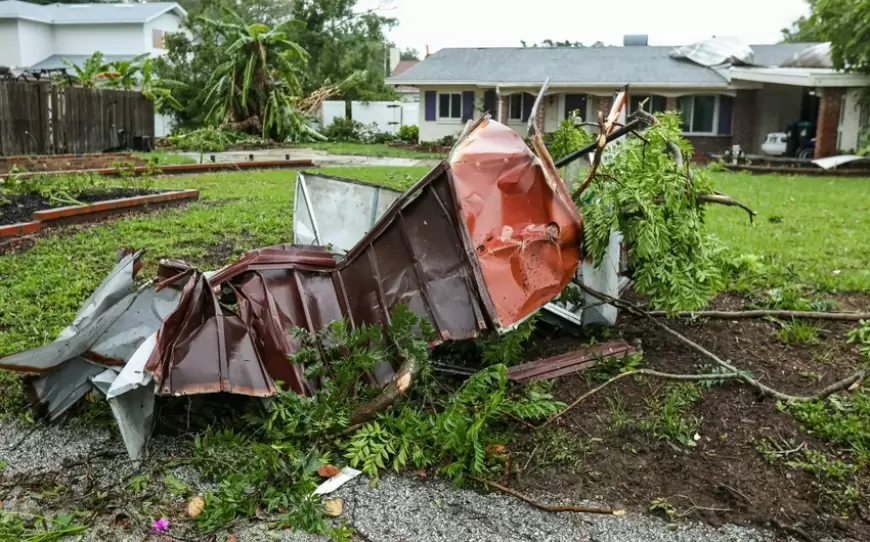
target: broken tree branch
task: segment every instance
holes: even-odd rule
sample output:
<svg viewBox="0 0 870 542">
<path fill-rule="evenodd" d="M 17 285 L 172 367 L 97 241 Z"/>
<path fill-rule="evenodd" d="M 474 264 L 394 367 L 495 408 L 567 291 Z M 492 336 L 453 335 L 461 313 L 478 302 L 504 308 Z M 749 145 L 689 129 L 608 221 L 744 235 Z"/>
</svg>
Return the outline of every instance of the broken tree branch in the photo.
<svg viewBox="0 0 870 542">
<path fill-rule="evenodd" d="M 620 515 L 624 514 L 624 510 L 616 509 L 569 505 L 544 505 L 521 493 L 498 483 L 481 478 L 470 474 L 469 478 L 488 487 L 494 488 L 502 492 L 515 497 L 540 510 L 551 512 L 577 512 L 597 514 L 616 515 Z"/>
<path fill-rule="evenodd" d="M 595 152 L 591 166 L 581 184 L 572 196 L 572 200 L 577 200 L 586 189 L 594 177 L 601 162 L 603 151 L 607 143 L 607 130 L 605 124 L 603 113 L 599 111 L 598 121 L 599 133 Z"/>
<path fill-rule="evenodd" d="M 371 401 L 356 408 L 351 416 L 350 427 L 358 426 L 371 420 L 379 413 L 387 409 L 400 397 L 405 395 L 412 385 L 415 376 L 419 369 L 419 365 L 413 357 L 406 357 L 395 376 L 383 389 L 380 395 Z"/>
<path fill-rule="evenodd" d="M 592 289 L 580 283 L 580 288 L 591 295 L 601 300 L 605 300 L 634 314 L 645 317 L 655 325 L 660 328 L 730 372 L 739 374 L 740 380 L 759 391 L 763 395 L 768 395 L 786 401 L 806 402 L 823 399 L 856 383 L 861 381 L 867 377 L 867 370 L 863 369 L 824 388 L 809 396 L 799 396 L 787 394 L 763 384 L 706 349 L 658 320 L 640 307 L 633 303 L 610 296 Z"/>
<path fill-rule="evenodd" d="M 672 316 L 684 318 L 692 318 L 696 317 L 722 319 L 744 319 L 770 317 L 783 319 L 794 318 L 845 321 L 857 321 L 870 319 L 870 313 L 825 312 L 783 310 L 762 310 L 728 311 L 703 310 L 701 311 L 681 311 Z M 649 311 L 650 316 L 658 317 L 669 316 L 666 311 Z"/>
<path fill-rule="evenodd" d="M 722 194 L 699 194 L 696 199 L 700 203 L 714 203 L 722 205 L 739 207 L 744 210 L 749 214 L 750 222 L 754 223 L 754 218 L 757 214 L 756 212 L 746 205 L 736 200 L 729 196 Z"/>
<path fill-rule="evenodd" d="M 683 374 L 665 373 L 648 369 L 639 369 L 618 374 L 597 387 L 585 393 L 560 411 L 552 415 L 535 429 L 540 429 L 550 424 L 587 399 L 614 383 L 629 376 L 638 376 L 643 375 L 670 380 L 691 381 L 741 379 L 741 375 L 737 372 L 720 374 Z"/>
</svg>

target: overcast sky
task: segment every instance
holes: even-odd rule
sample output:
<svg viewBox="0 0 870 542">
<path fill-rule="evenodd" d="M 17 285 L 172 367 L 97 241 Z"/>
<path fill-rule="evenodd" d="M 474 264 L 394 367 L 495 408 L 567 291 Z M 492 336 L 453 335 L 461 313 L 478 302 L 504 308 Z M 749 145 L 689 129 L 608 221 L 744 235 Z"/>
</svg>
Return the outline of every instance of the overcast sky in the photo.
<svg viewBox="0 0 870 542">
<path fill-rule="evenodd" d="M 586 45 L 599 40 L 609 45 L 621 45 L 623 34 L 649 34 L 649 45 L 672 45 L 689 43 L 715 36 L 735 36 L 748 44 L 776 43 L 779 39 L 781 29 L 809 10 L 804 0 L 594 0 L 360 0 L 359 8 L 384 7 L 380 11 L 383 15 L 397 18 L 400 24 L 390 32 L 389 38 L 402 48 L 415 48 L 423 55 L 427 44 L 432 52 L 447 47 L 520 47 L 520 39 L 531 43 L 546 39 L 580 41 Z"/>
</svg>

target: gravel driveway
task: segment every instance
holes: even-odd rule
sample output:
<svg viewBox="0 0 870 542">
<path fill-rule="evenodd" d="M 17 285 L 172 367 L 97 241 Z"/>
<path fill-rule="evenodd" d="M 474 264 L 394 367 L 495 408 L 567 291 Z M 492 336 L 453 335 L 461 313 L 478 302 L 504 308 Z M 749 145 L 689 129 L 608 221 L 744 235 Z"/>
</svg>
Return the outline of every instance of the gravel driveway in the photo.
<svg viewBox="0 0 870 542">
<path fill-rule="evenodd" d="M 760 529 L 732 526 L 719 528 L 693 523 L 670 525 L 652 516 L 630 513 L 623 516 L 607 516 L 572 513 L 550 513 L 537 510 L 509 496 L 498 493 L 483 494 L 468 490 L 457 490 L 447 482 L 432 479 L 420 480 L 404 476 L 386 475 L 374 488 L 362 475 L 329 496 L 345 499 L 344 517 L 357 531 L 359 540 L 374 542 L 652 542 L 769 542 L 788 539 Z M 5 510 L 45 514 L 44 505 L 25 487 L 8 487 L 11 477 L 25 473 L 24 481 L 41 473 L 56 473 L 71 491 L 83 487 L 118 487 L 135 470 L 124 455 L 122 443 L 110 430 L 101 428 L 84 429 L 79 425 L 35 426 L 0 421 L 0 459 L 9 465 L 0 477 L 0 496 Z M 83 539 L 90 541 L 118 540 L 139 541 L 153 539 L 145 533 L 147 523 L 138 526 L 135 517 L 131 528 L 118 527 L 116 515 L 106 514 L 97 518 L 96 525 Z M 238 525 L 235 530 L 239 542 L 275 541 L 315 542 L 326 538 L 287 531 L 271 531 L 266 523 Z M 183 452 L 183 441 L 161 438 L 151 442 L 152 464 L 157 464 Z M 174 472 L 195 488 L 202 489 L 191 470 L 179 469 Z M 557 503 L 557 498 L 544 494 L 533 496 L 544 502 Z M 177 536 L 191 537 L 193 532 L 177 532 Z"/>
</svg>

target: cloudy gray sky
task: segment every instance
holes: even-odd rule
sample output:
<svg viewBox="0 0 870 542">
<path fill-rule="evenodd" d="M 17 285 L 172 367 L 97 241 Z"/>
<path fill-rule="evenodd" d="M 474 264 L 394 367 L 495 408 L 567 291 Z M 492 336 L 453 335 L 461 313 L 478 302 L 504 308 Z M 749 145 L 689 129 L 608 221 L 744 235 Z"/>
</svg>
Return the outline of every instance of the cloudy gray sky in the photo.
<svg viewBox="0 0 870 542">
<path fill-rule="evenodd" d="M 520 40 L 533 42 L 545 39 L 578 41 L 589 44 L 599 40 L 610 45 L 620 45 L 624 34 L 648 33 L 650 45 L 684 44 L 714 36 L 735 36 L 750 44 L 775 43 L 779 38 L 781 29 L 809 10 L 804 0 L 555 0 L 360 0 L 359 8 L 381 7 L 381 14 L 399 19 L 399 26 L 391 31 L 389 36 L 400 48 L 414 48 L 423 53 L 427 44 L 431 53 L 446 47 L 520 47 Z"/>
</svg>

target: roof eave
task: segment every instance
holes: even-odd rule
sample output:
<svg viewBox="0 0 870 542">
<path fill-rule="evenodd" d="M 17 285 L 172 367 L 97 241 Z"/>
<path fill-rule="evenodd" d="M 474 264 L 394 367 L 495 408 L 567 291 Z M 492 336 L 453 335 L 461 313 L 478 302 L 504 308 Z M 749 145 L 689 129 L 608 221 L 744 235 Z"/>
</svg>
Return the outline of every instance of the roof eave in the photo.
<svg viewBox="0 0 870 542">
<path fill-rule="evenodd" d="M 841 72 L 832 69 L 828 73 L 816 71 L 804 70 L 797 68 L 731 68 L 732 79 L 761 83 L 778 84 L 809 87 L 860 87 L 870 85 L 870 76 L 860 74 Z"/>
<path fill-rule="evenodd" d="M 386 79 L 386 83 L 391 85 L 412 86 L 463 86 L 511 88 L 524 88 L 540 86 L 541 82 L 501 82 L 467 81 L 419 80 L 396 80 Z M 630 88 L 680 88 L 733 89 L 738 87 L 723 80 L 721 83 L 663 82 L 653 82 L 633 83 L 629 82 Z M 616 82 L 554 82 L 549 85 L 550 89 L 559 88 L 603 88 L 612 89 L 624 86 L 626 81 Z"/>
<path fill-rule="evenodd" d="M 159 17 L 168 12 L 173 11 L 177 12 L 177 13 L 182 20 L 187 16 L 187 11 L 177 3 L 164 9 L 148 18 L 143 22 L 147 23 Z"/>
<path fill-rule="evenodd" d="M 28 15 L 12 14 L 6 15 L 0 15 L 0 19 L 25 20 L 47 24 L 52 24 L 52 21 L 47 19 L 42 19 Z"/>
</svg>

